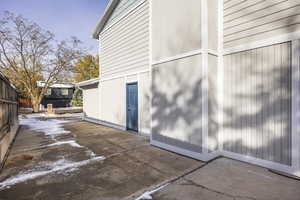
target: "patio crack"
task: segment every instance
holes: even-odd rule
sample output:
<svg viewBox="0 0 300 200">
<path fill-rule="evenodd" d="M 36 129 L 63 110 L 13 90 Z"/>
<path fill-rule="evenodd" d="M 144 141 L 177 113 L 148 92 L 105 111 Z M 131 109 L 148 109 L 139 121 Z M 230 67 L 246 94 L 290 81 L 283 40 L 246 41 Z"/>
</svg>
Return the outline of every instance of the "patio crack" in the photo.
<svg viewBox="0 0 300 200">
<path fill-rule="evenodd" d="M 208 187 L 197 183 L 189 179 L 183 178 L 187 183 L 183 183 L 179 185 L 184 185 L 198 187 L 205 190 L 215 193 L 231 198 L 235 200 L 240 198 L 243 199 L 256 200 L 256 198 L 251 197 L 247 196 L 237 195 L 233 195 L 219 191 Z"/>
</svg>

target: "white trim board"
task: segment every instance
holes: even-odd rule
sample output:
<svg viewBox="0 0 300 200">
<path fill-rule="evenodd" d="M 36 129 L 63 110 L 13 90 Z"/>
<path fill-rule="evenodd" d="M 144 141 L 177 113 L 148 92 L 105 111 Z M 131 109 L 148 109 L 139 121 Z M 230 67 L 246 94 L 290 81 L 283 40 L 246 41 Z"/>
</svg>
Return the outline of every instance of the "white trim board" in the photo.
<svg viewBox="0 0 300 200">
<path fill-rule="evenodd" d="M 222 151 L 220 154 L 222 156 L 230 158 L 248 163 L 266 168 L 280 171 L 285 172 L 290 174 L 294 174 L 294 171 L 292 167 L 278 163 L 273 162 L 256 158 L 248 156 L 235 153 L 226 151 Z"/>
<path fill-rule="evenodd" d="M 155 66 L 161 64 L 165 63 L 170 62 L 181 59 L 197 55 L 205 54 L 209 54 L 215 56 L 220 56 L 220 52 L 219 54 L 217 51 L 210 49 L 198 49 L 184 53 L 173 56 L 167 57 L 160 60 L 154 61 L 149 63 L 152 63 L 153 67 L 157 67 Z"/>
<path fill-rule="evenodd" d="M 229 48 L 224 49 L 223 54 L 224 56 L 227 55 L 240 52 L 249 50 L 262 47 L 268 46 L 272 45 L 286 42 L 298 39 L 300 39 L 300 31 L 295 32 L 281 35 L 266 39 L 241 45 L 235 47 Z"/>
<path fill-rule="evenodd" d="M 168 57 L 160 60 L 154 61 L 152 63 L 153 67 L 157 67 L 154 65 L 157 65 L 173 61 L 178 60 L 180 59 L 189 57 L 202 54 L 203 52 L 203 50 L 201 49 L 196 49 L 198 50 L 190 51 L 185 53 L 179 54 L 175 56 Z"/>
<path fill-rule="evenodd" d="M 201 24 L 202 29 L 201 33 L 202 47 L 206 50 L 202 50 L 202 64 L 199 68 L 203 71 L 202 72 L 203 81 L 201 85 L 202 89 L 202 93 L 201 98 L 203 99 L 202 104 L 201 112 L 202 116 L 201 120 L 202 122 L 202 152 L 205 154 L 209 153 L 208 152 L 208 126 L 209 122 L 208 117 L 208 96 L 209 98 L 208 89 L 208 58 L 209 54 L 207 50 L 208 48 L 208 0 L 201 0 Z"/>
<path fill-rule="evenodd" d="M 149 73 L 150 71 L 149 78 L 150 83 L 149 86 L 149 95 L 150 97 L 149 102 L 150 124 L 150 142 L 152 139 L 152 131 L 153 127 L 152 118 L 153 114 L 152 103 L 153 96 L 152 91 L 152 87 L 153 73 L 152 69 L 153 57 L 153 49 L 152 36 L 153 38 L 152 31 L 152 19 L 153 9 L 152 0 L 149 0 L 149 52 Z"/>
<path fill-rule="evenodd" d="M 107 122 L 96 119 L 89 117 L 82 117 L 82 120 L 85 121 L 107 127 L 112 128 L 119 130 L 124 131 L 131 133 L 131 132 L 126 130 L 126 127 L 120 126 L 122 125 L 117 125 Z M 149 137 L 150 134 L 148 133 L 142 132 L 140 131 L 136 134 L 142 136 Z"/>
<path fill-rule="evenodd" d="M 149 72 L 149 69 L 145 70 L 143 70 L 130 73 L 127 73 L 122 75 L 118 75 L 106 78 L 101 78 L 100 77 L 99 82 L 109 81 L 110 80 L 116 79 L 123 78 L 128 76 L 137 75 L 141 73 L 145 73 Z"/>
<path fill-rule="evenodd" d="M 300 40 L 293 40 L 292 43 L 292 131 L 292 165 L 296 170 L 297 175 L 300 176 L 300 122 L 300 114 L 299 116 L 300 108 L 300 69 L 299 71 L 300 65 Z"/>
<path fill-rule="evenodd" d="M 108 127 L 113 128 L 124 131 L 126 131 L 126 127 L 119 125 L 108 122 L 103 121 L 98 119 L 96 119 L 89 117 L 83 117 L 83 120 L 89 122 L 97 124 Z"/>
<path fill-rule="evenodd" d="M 298 176 L 295 172 L 295 168 L 285 165 L 278 163 L 273 162 L 252 157 L 231 152 L 225 151 L 216 151 L 209 153 L 198 153 L 181 148 L 163 143 L 159 142 L 160 141 L 151 140 L 151 145 L 164 149 L 180 154 L 186 156 L 199 160 L 207 162 L 220 156 L 222 156 L 226 158 L 231 158 L 240 161 L 252 164 L 258 166 L 283 172 L 295 175 Z"/>
<path fill-rule="evenodd" d="M 193 158 L 197 160 L 205 161 L 206 162 L 211 160 L 219 156 L 220 156 L 219 152 L 217 151 L 210 153 L 197 153 L 181 148 L 156 141 L 151 138 L 151 145 L 164 149 L 180 154 L 186 156 Z"/>
<path fill-rule="evenodd" d="M 217 95 L 218 103 L 218 147 L 221 152 L 223 149 L 223 127 L 224 115 L 223 110 L 224 104 L 223 106 L 224 100 L 224 60 L 223 55 L 222 55 L 218 57 L 218 81 L 217 85 L 218 97 Z M 224 18 L 223 19 L 224 11 L 223 9 L 224 5 L 224 0 L 219 0 L 218 9 L 219 9 L 218 14 L 218 37 L 219 43 L 218 50 L 219 52 L 223 52 L 223 40 L 224 42 L 223 30 L 224 22 L 223 24 Z"/>
</svg>

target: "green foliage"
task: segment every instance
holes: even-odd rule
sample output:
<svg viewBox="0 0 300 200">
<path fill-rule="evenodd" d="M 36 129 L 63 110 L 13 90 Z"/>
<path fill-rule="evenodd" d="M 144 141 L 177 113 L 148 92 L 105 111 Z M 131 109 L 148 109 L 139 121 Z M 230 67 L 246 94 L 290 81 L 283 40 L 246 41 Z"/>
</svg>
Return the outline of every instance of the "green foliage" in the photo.
<svg viewBox="0 0 300 200">
<path fill-rule="evenodd" d="M 80 82 L 91 79 L 96 78 L 99 76 L 99 56 L 93 57 L 95 56 L 87 55 L 89 56 L 85 56 L 81 59 L 79 59 L 75 65 L 75 82 Z"/>
<path fill-rule="evenodd" d="M 75 106 L 82 107 L 83 105 L 83 97 L 82 92 L 81 90 L 77 88 L 74 92 L 71 104 L 73 105 L 71 106 Z"/>
</svg>

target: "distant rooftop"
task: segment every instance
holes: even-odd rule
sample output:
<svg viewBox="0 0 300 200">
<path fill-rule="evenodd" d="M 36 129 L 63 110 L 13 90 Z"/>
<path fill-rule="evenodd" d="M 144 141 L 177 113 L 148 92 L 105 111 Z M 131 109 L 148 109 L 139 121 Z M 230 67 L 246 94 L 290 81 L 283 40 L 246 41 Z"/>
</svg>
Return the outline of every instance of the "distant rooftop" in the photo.
<svg viewBox="0 0 300 200">
<path fill-rule="evenodd" d="M 52 88 L 74 88 L 75 86 L 74 84 L 70 83 L 57 83 L 53 84 L 49 87 Z M 37 81 L 37 86 L 40 87 L 44 87 L 45 85 L 45 81 Z"/>
</svg>

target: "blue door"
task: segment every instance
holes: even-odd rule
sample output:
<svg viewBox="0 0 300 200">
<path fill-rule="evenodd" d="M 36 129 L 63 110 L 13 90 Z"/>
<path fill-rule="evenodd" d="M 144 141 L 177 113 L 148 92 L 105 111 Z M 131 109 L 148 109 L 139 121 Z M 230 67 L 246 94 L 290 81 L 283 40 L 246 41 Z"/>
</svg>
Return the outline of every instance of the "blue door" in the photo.
<svg viewBox="0 0 300 200">
<path fill-rule="evenodd" d="M 127 110 L 126 114 L 127 122 L 127 129 L 129 130 L 138 131 L 138 88 L 137 83 L 129 83 L 131 84 L 127 84 L 126 90 L 127 96 Z"/>
</svg>

